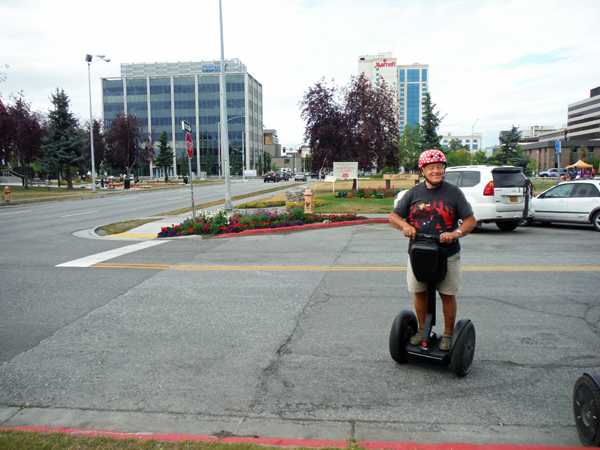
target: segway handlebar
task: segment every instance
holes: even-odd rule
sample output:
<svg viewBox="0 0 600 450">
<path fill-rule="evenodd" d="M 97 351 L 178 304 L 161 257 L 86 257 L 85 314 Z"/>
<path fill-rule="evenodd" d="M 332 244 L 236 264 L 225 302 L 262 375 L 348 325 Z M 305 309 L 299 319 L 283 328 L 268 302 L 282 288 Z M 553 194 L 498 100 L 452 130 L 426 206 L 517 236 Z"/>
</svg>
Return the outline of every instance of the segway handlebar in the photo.
<svg viewBox="0 0 600 450">
<path fill-rule="evenodd" d="M 428 240 L 432 240 L 438 243 L 440 243 L 440 237 L 439 235 L 435 235 L 423 233 L 417 233 L 416 235 L 416 239 L 414 240 L 423 239 Z"/>
</svg>

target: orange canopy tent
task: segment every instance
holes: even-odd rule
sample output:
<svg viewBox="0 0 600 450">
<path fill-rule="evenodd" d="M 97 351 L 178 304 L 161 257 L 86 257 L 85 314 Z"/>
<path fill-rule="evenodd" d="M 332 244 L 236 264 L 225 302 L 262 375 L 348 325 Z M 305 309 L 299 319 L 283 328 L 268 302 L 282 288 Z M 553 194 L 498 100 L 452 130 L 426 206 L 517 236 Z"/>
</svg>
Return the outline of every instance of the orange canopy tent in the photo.
<svg viewBox="0 0 600 450">
<path fill-rule="evenodd" d="M 577 168 L 581 169 L 588 168 L 592 168 L 593 166 L 584 162 L 581 160 L 578 161 L 578 162 L 572 165 L 566 166 L 569 168 Z"/>
</svg>

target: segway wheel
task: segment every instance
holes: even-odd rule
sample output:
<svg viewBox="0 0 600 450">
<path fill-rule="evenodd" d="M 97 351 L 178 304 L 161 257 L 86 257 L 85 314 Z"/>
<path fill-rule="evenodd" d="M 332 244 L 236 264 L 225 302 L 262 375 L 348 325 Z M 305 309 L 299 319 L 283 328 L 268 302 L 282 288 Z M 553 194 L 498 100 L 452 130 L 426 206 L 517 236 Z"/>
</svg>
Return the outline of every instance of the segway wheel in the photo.
<svg viewBox="0 0 600 450">
<path fill-rule="evenodd" d="M 464 377 L 470 372 L 474 356 L 476 340 L 475 328 L 473 324 L 469 321 L 462 329 L 452 349 L 451 360 L 451 365 L 454 372 L 458 377 Z"/>
<path fill-rule="evenodd" d="M 585 446 L 592 447 L 600 447 L 600 387 L 591 375 L 585 373 L 576 382 L 573 393 L 573 409 L 576 426 L 581 441 Z"/>
<path fill-rule="evenodd" d="M 397 362 L 403 364 L 408 362 L 408 354 L 406 347 L 410 338 L 415 335 L 418 329 L 418 324 L 416 316 L 412 311 L 406 310 L 402 310 L 396 317 L 391 328 L 389 340 L 389 348 L 392 359 Z"/>
</svg>

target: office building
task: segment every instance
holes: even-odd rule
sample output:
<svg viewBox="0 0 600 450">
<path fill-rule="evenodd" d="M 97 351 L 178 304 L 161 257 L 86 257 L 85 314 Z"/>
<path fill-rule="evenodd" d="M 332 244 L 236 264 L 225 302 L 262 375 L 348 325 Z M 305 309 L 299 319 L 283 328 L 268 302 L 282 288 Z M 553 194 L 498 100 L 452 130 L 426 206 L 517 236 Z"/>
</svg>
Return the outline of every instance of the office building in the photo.
<svg viewBox="0 0 600 450">
<path fill-rule="evenodd" d="M 442 136 L 441 141 L 443 148 L 449 148 L 452 140 L 458 141 L 461 145 L 466 147 L 471 153 L 475 153 L 482 149 L 482 133 L 476 133 L 471 135 L 460 135 L 454 136 L 450 134 Z"/>
<path fill-rule="evenodd" d="M 600 87 L 590 90 L 590 98 L 585 99 L 568 105 L 568 136 L 569 140 L 593 140 L 600 139 Z"/>
<path fill-rule="evenodd" d="M 177 176 L 177 164 L 186 160 L 181 157 L 186 154 L 185 132 L 182 131 L 181 122 L 185 120 L 192 125 L 192 136 L 195 150 L 191 169 L 198 174 L 206 170 L 207 157 L 210 161 L 212 174 L 217 173 L 220 154 L 220 61 L 202 61 L 196 62 L 158 63 L 143 63 L 121 64 L 121 78 L 102 78 L 103 98 L 102 105 L 105 126 L 109 126 L 115 115 L 119 112 L 134 114 L 144 122 L 145 131 L 152 130 L 154 141 L 166 130 L 174 155 L 174 164 L 171 175 Z M 244 162 L 246 169 L 255 169 L 263 148 L 263 116 L 262 85 L 247 72 L 246 66 L 237 59 L 226 60 L 227 111 L 229 146 L 232 167 L 241 168 Z M 160 169 L 149 166 L 142 175 L 163 177 Z"/>
<path fill-rule="evenodd" d="M 423 122 L 423 115 L 424 109 L 422 105 L 425 95 L 429 90 L 429 65 L 416 63 L 408 65 L 399 65 L 390 52 L 383 52 L 376 55 L 365 55 L 359 56 L 358 65 L 358 74 L 364 73 L 371 81 L 375 87 L 379 86 L 383 80 L 396 91 L 396 106 L 398 113 L 398 123 L 400 132 L 402 135 L 406 126 L 420 126 Z"/>
</svg>

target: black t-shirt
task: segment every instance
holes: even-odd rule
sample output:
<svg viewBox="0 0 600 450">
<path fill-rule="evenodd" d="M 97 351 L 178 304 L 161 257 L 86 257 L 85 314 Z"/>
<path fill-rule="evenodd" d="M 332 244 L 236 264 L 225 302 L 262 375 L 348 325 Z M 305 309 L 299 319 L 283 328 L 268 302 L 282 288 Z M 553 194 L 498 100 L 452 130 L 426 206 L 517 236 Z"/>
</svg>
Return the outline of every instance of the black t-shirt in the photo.
<svg viewBox="0 0 600 450">
<path fill-rule="evenodd" d="M 473 210 L 460 189 L 444 180 L 439 186 L 432 189 L 428 189 L 425 182 L 416 185 L 409 190 L 398 203 L 393 212 L 402 218 L 416 229 L 418 233 L 437 235 L 456 230 L 459 219 L 463 219 L 473 214 Z M 449 244 L 441 244 L 448 257 L 460 251 L 460 244 L 457 240 Z M 410 239 L 409 248 L 414 244 L 414 240 Z"/>
</svg>

